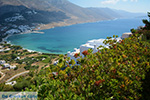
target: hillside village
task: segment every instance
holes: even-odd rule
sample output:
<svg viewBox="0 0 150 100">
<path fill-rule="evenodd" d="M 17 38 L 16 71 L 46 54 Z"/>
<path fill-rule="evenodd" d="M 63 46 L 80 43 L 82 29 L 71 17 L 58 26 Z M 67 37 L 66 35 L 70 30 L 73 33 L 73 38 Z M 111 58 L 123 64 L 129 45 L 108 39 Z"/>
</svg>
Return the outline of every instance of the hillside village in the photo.
<svg viewBox="0 0 150 100">
<path fill-rule="evenodd" d="M 28 76 L 28 73 L 31 71 L 40 71 L 41 67 L 42 68 L 48 67 L 52 62 L 52 58 L 53 59 L 59 55 L 49 54 L 44 54 L 36 52 L 29 50 L 23 49 L 22 47 L 18 46 L 16 46 L 9 44 L 3 42 L 3 43 L 0 44 L 0 83 L 5 83 L 5 81 L 7 86 L 8 84 L 13 86 L 14 85 L 18 82 L 14 81 L 10 81 L 14 79 L 9 80 L 11 77 L 17 78 L 17 76 L 15 77 L 14 76 L 18 74 L 18 77 L 23 75 L 24 74 Z"/>
</svg>

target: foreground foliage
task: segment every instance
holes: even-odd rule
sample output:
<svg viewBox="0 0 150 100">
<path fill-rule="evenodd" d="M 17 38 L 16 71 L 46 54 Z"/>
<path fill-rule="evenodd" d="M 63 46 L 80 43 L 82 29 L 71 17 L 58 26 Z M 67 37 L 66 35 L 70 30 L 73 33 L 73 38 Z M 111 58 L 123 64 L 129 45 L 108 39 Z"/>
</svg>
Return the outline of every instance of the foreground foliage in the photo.
<svg viewBox="0 0 150 100">
<path fill-rule="evenodd" d="M 92 54 L 92 50 L 88 50 L 88 55 L 84 58 L 79 59 L 80 65 L 78 66 L 73 66 L 74 62 L 72 61 L 72 65 L 71 66 L 67 63 L 66 62 L 70 60 L 68 58 L 64 60 L 61 56 L 57 66 L 52 66 L 46 70 L 48 71 L 44 73 L 40 73 L 38 77 L 39 79 L 35 80 L 35 83 L 30 91 L 38 91 L 39 99 L 48 99 L 46 100 L 53 99 L 84 99 L 88 100 L 93 99 L 123 99 L 127 100 L 132 99 L 142 99 L 143 97 L 142 95 L 149 96 L 145 91 L 143 91 L 144 87 L 148 87 L 147 83 L 150 81 L 145 81 L 145 79 L 149 71 L 150 65 L 150 44 L 146 41 L 142 41 L 140 37 L 140 35 L 136 34 L 136 35 L 126 39 L 118 42 L 114 39 L 109 38 L 108 40 L 105 40 L 105 44 L 109 44 L 109 49 L 104 47 L 98 52 L 94 54 Z M 52 72 L 58 72 L 58 75 L 53 75 Z M 65 70 L 61 70 L 61 68 L 63 68 L 67 65 L 67 66 Z"/>
<path fill-rule="evenodd" d="M 100 46 L 100 51 L 96 53 L 92 54 L 92 50 L 82 52 L 85 56 L 84 58 L 80 58 L 79 61 L 80 65 L 74 65 L 75 61 L 71 60 L 71 62 L 69 58 L 64 59 L 64 57 L 60 55 L 59 63 L 55 66 L 52 65 L 44 71 L 42 70 L 37 76 L 34 80 L 34 85 L 30 86 L 33 88 L 26 90 L 33 91 L 37 91 L 39 99 L 52 100 L 64 100 L 69 99 L 78 100 L 105 100 L 103 99 L 110 100 L 112 99 L 117 100 L 136 100 L 140 99 L 145 100 L 150 100 L 149 91 L 150 93 L 150 78 L 149 80 L 150 74 L 149 70 L 150 68 L 150 41 L 149 43 L 150 37 L 150 22 L 146 20 L 142 20 L 146 25 L 140 29 L 136 30 L 132 29 L 133 36 L 117 42 L 115 35 L 112 40 L 111 36 L 103 42 L 110 47 L 107 48 Z M 77 53 L 75 56 L 76 57 L 80 56 Z M 148 13 L 149 18 L 150 17 L 150 13 Z M 53 72 L 58 72 L 57 73 L 51 73 Z"/>
</svg>

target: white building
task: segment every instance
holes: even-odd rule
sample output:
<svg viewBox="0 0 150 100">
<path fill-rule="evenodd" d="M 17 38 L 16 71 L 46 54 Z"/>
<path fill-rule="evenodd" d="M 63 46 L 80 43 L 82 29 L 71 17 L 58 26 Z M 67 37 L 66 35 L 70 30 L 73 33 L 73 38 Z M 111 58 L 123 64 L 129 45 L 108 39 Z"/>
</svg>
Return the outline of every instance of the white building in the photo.
<svg viewBox="0 0 150 100">
<path fill-rule="evenodd" d="M 19 60 L 22 59 L 18 56 L 19 57 L 15 58 L 15 60 Z"/>
<path fill-rule="evenodd" d="M 99 52 L 98 51 L 98 49 L 97 48 L 101 45 L 106 47 L 103 43 L 103 41 L 106 39 L 96 39 L 98 40 L 94 39 L 95 40 L 91 40 L 87 42 L 87 43 L 80 46 L 80 54 L 83 58 L 85 56 L 81 53 L 84 51 L 89 49 L 93 49 L 93 53 Z"/>
<path fill-rule="evenodd" d="M 129 37 L 133 34 L 130 32 L 126 33 L 123 33 L 121 37 L 121 39 L 124 39 Z"/>
<path fill-rule="evenodd" d="M 3 52 L 4 50 L 5 49 L 0 49 L 0 52 Z"/>
<path fill-rule="evenodd" d="M 18 82 L 14 81 L 11 81 L 13 82 L 8 82 L 4 84 L 7 85 L 11 85 L 12 86 L 16 84 Z"/>
<path fill-rule="evenodd" d="M 15 69 L 16 67 L 16 65 L 11 66 L 10 64 L 10 69 Z"/>
<path fill-rule="evenodd" d="M 10 66 L 10 64 L 6 63 L 2 65 L 5 67 L 3 68 L 9 68 Z"/>
<path fill-rule="evenodd" d="M 0 64 L 2 65 L 6 63 L 6 61 L 4 60 L 0 60 Z"/>
<path fill-rule="evenodd" d="M 74 55 L 77 53 L 81 54 L 79 55 L 83 57 L 85 56 L 81 53 L 86 50 L 91 49 L 93 50 L 93 53 L 95 53 L 99 51 L 100 49 L 97 48 L 101 45 L 107 48 L 110 48 L 108 46 L 103 43 L 103 41 L 106 39 L 93 39 L 95 40 L 91 40 L 87 42 L 87 43 L 80 46 L 80 49 L 76 49 L 76 47 L 73 52 L 70 52 L 70 50 L 67 54 L 67 57 L 69 57 L 75 61 L 77 62 L 77 59 L 81 58 L 79 57 L 75 58 Z M 117 38 L 117 41 L 121 40 L 121 38 Z"/>
<path fill-rule="evenodd" d="M 72 52 L 69 51 L 67 54 L 67 57 L 71 57 L 69 58 L 72 59 L 77 63 L 77 59 L 81 58 L 80 57 L 80 56 L 84 57 L 85 56 L 81 53 L 84 51 L 89 49 L 93 49 L 93 53 L 99 52 L 98 51 L 97 47 L 98 48 L 101 44 L 102 45 L 104 46 L 103 41 L 106 39 L 96 39 L 98 40 L 94 39 L 96 40 L 91 40 L 87 42 L 87 43 L 80 46 L 80 49 L 74 48 L 74 51 Z M 77 57 L 75 57 L 75 54 L 79 54 L 79 56 Z M 77 64 L 76 63 L 76 65 L 77 65 Z"/>
<path fill-rule="evenodd" d="M 74 51 L 72 52 L 69 51 L 67 54 L 67 57 L 71 57 L 69 58 L 72 59 L 76 62 L 77 62 L 77 59 L 81 58 L 79 57 L 75 57 L 75 54 L 79 54 L 80 56 L 80 49 L 74 48 Z"/>
<path fill-rule="evenodd" d="M 54 61 L 53 65 L 57 65 L 59 61 L 59 60 L 55 61 Z"/>
<path fill-rule="evenodd" d="M 12 49 L 8 48 L 6 49 L 4 50 L 7 51 L 11 50 Z"/>
<path fill-rule="evenodd" d="M 4 46 L 0 46 L 0 49 L 4 48 L 2 47 Z"/>
</svg>

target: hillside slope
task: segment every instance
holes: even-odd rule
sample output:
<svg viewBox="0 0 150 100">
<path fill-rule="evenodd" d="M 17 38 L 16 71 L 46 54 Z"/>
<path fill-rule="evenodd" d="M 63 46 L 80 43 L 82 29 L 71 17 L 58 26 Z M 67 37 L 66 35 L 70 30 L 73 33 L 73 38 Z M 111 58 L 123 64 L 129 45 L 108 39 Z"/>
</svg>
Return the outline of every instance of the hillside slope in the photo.
<svg viewBox="0 0 150 100">
<path fill-rule="evenodd" d="M 1 37 L 8 34 L 12 34 L 16 33 L 25 32 L 29 30 L 31 31 L 32 30 L 38 27 L 41 27 L 37 29 L 46 29 L 51 28 L 57 26 L 63 26 L 80 23 L 93 22 L 103 20 L 107 20 L 117 18 L 119 18 L 123 16 L 119 13 L 118 13 L 111 9 L 107 8 L 83 8 L 72 3 L 67 0 L 0 0 L 0 35 Z"/>
</svg>

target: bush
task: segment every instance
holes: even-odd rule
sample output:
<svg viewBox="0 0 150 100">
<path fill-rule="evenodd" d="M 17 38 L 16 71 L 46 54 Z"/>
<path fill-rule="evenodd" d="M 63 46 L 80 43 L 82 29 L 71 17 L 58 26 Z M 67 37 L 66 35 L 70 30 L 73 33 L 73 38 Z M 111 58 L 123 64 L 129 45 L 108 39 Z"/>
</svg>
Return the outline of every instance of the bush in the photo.
<svg viewBox="0 0 150 100">
<path fill-rule="evenodd" d="M 25 88 L 30 88 L 30 84 L 31 84 L 28 80 L 24 80 L 24 78 L 21 82 L 17 82 L 17 84 L 16 84 L 12 87 L 16 90 L 14 91 L 18 91 L 25 90 Z"/>
<path fill-rule="evenodd" d="M 3 90 L 4 91 L 13 91 L 14 90 L 13 86 L 9 85 L 4 85 Z"/>
<path fill-rule="evenodd" d="M 18 66 L 17 66 L 13 69 L 16 70 L 18 69 Z"/>
<path fill-rule="evenodd" d="M 87 54 L 85 58 L 79 60 L 79 61 L 81 65 L 79 66 L 74 66 L 73 69 L 71 65 L 70 67 L 65 61 L 70 59 L 68 59 L 62 60 L 64 59 L 60 57 L 61 60 L 55 68 L 54 67 L 50 67 L 45 74 L 38 76 L 41 78 L 42 82 L 40 82 L 38 86 L 33 86 L 32 90 L 38 90 L 39 98 L 40 99 L 80 99 L 93 100 L 114 99 L 123 100 L 142 99 L 142 95 L 146 95 L 147 97 L 145 98 L 150 98 L 148 94 L 150 92 L 146 93 L 147 92 L 143 91 L 143 87 L 149 87 L 149 80 L 145 81 L 146 76 L 149 71 L 150 65 L 150 45 L 149 43 L 145 41 L 141 41 L 137 35 L 136 35 L 129 38 L 122 40 L 117 43 L 115 38 L 113 41 L 110 37 L 109 39 L 104 41 L 105 44 L 109 44 L 109 49 L 104 47 L 98 52 L 94 54 L 90 53 L 92 52 L 87 51 L 88 55 Z M 58 75 L 56 76 L 53 75 L 52 72 L 58 72 Z M 64 67 L 67 69 L 63 70 L 59 70 Z M 69 63 L 73 63 L 71 64 L 74 65 L 73 61 Z"/>
<path fill-rule="evenodd" d="M 31 65 L 26 65 L 24 68 L 24 69 L 29 70 L 31 67 Z"/>
<path fill-rule="evenodd" d="M 2 91 L 5 84 L 3 83 L 1 83 L 0 86 L 0 91 Z"/>
</svg>

